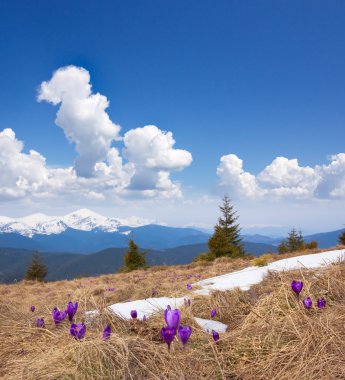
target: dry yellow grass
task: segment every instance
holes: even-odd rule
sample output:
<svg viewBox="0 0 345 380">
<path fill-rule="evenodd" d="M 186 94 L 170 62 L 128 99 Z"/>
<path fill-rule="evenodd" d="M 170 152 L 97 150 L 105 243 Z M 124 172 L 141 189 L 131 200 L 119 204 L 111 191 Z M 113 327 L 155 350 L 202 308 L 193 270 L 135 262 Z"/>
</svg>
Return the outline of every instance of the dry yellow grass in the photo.
<svg viewBox="0 0 345 380">
<path fill-rule="evenodd" d="M 218 379 L 345 379 L 345 265 L 342 261 L 328 268 L 271 274 L 260 284 L 245 292 L 238 290 L 214 293 L 208 297 L 195 297 L 190 307 L 182 307 L 182 325 L 192 325 L 193 332 L 187 346 L 184 350 L 179 342 L 174 342 L 170 355 L 160 337 L 160 330 L 164 323 L 163 315 L 157 315 L 145 321 L 124 321 L 107 313 L 102 313 L 97 319 L 86 320 L 87 328 L 85 339 L 79 342 L 70 337 L 68 321 L 64 321 L 58 328 L 54 326 L 51 316 L 52 307 L 65 308 L 69 300 L 80 302 L 76 318 L 77 323 L 85 319 L 85 311 L 130 299 L 134 300 L 154 296 L 179 296 L 187 294 L 186 283 L 244 268 L 252 263 L 251 259 L 231 260 L 223 258 L 213 263 L 195 263 L 185 266 L 152 268 L 144 271 L 41 284 L 28 282 L 0 286 L 0 379 L 50 380 L 57 379 Z M 215 319 L 229 325 L 228 330 L 217 343 L 194 323 L 193 316 L 208 318 L 213 307 L 218 311 Z M 320 295 L 327 299 L 327 307 L 323 310 L 305 310 L 291 291 L 290 284 L 293 279 L 302 279 L 304 283 L 303 295 L 312 297 L 315 302 Z M 105 322 L 112 326 L 112 337 L 107 341 L 102 341 L 101 337 Z M 45 317 L 46 329 L 37 329 L 34 324 L 37 317 Z M 30 310 L 31 305 L 37 306 L 34 314 Z"/>
</svg>

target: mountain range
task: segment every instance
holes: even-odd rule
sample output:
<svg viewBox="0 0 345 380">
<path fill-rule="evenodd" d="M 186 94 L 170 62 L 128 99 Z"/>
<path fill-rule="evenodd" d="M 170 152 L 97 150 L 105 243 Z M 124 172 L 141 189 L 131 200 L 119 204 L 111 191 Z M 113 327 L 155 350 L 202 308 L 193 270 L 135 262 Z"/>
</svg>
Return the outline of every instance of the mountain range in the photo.
<svg viewBox="0 0 345 380">
<path fill-rule="evenodd" d="M 83 254 L 59 252 L 42 252 L 41 255 L 44 262 L 48 269 L 48 274 L 46 278 L 49 281 L 71 279 L 84 276 L 96 276 L 101 274 L 116 273 L 123 265 L 123 258 L 128 248 L 109 248 L 90 254 Z M 10 283 L 14 281 L 19 281 L 23 278 L 27 268 L 32 258 L 33 250 L 13 248 L 0 248 L 0 282 L 5 282 Z M 146 253 L 147 264 L 151 266 L 156 265 L 178 265 L 191 263 L 196 256 L 207 251 L 207 243 L 199 243 L 201 244 L 187 245 L 161 250 L 147 250 Z M 245 243 L 245 250 L 249 253 L 259 255 L 271 251 L 272 246 L 259 243 Z"/>
<path fill-rule="evenodd" d="M 19 218 L 11 218 L 4 216 L 0 216 L 0 247 L 9 247 L 21 249 L 39 250 L 45 252 L 63 252 L 89 254 L 109 248 L 122 248 L 127 247 L 129 238 L 133 238 L 138 245 L 146 249 L 161 250 L 187 245 L 193 245 L 207 242 L 210 236 L 210 232 L 190 227 L 170 227 L 151 220 L 135 217 L 131 217 L 126 219 L 105 217 L 87 209 L 81 209 L 63 216 L 48 216 L 44 214 L 35 214 Z M 256 249 L 253 244 L 266 244 L 268 250 L 274 251 L 284 237 L 271 237 L 258 234 L 247 234 L 242 236 L 244 243 L 252 243 L 251 248 L 254 254 L 261 252 L 261 248 Z M 342 230 L 304 236 L 306 242 L 317 240 L 321 249 L 336 245 L 338 237 Z"/>
<path fill-rule="evenodd" d="M 0 282 L 10 282 L 22 278 L 31 259 L 33 251 L 40 251 L 49 270 L 47 280 L 58 280 L 72 278 L 85 275 L 92 276 L 107 273 L 115 273 L 123 264 L 123 257 L 127 249 L 129 239 L 133 238 L 140 248 L 147 251 L 147 261 L 149 265 L 176 265 L 189 263 L 199 254 L 207 251 L 207 244 L 210 234 L 204 230 L 188 227 L 171 227 L 159 224 L 153 221 L 135 217 L 125 219 L 105 217 L 86 209 L 82 209 L 61 217 L 55 217 L 42 214 L 36 214 L 20 218 L 12 218 L 0 216 Z M 283 238 L 257 235 L 242 235 L 245 251 L 256 256 L 269 252 L 277 252 L 277 247 Z M 321 248 L 336 246 L 339 236 L 343 230 L 329 232 L 310 235 L 304 237 L 306 242 L 316 240 Z"/>
<path fill-rule="evenodd" d="M 138 245 L 150 249 L 164 249 L 184 245 L 208 242 L 209 234 L 192 228 L 180 228 L 170 227 L 159 224 L 152 224 L 152 221 L 136 217 L 132 217 L 125 219 L 105 217 L 86 209 L 82 209 L 61 217 L 53 217 L 42 214 L 36 214 L 21 218 L 0 217 L 0 247 L 7 247 L 38 250 L 48 252 L 62 251 L 66 252 L 87 254 L 108 248 L 128 246 L 128 241 L 131 236 Z"/>
</svg>

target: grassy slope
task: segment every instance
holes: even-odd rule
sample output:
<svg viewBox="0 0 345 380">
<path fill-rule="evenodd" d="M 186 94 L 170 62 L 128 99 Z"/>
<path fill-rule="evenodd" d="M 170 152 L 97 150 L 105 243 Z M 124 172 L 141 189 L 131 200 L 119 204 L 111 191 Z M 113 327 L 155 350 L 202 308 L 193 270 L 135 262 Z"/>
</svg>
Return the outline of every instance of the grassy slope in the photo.
<svg viewBox="0 0 345 380">
<path fill-rule="evenodd" d="M 305 270 L 273 274 L 247 292 L 238 291 L 216 292 L 209 297 L 195 297 L 190 307 L 182 307 L 182 325 L 192 325 L 193 333 L 185 350 L 178 342 L 174 342 L 170 356 L 160 337 L 160 330 L 164 323 L 163 315 L 157 315 L 146 322 L 136 321 L 123 321 L 106 313 L 93 320 L 86 319 L 87 331 L 85 339 L 79 343 L 69 336 L 69 323 L 65 320 L 60 327 L 54 327 L 51 318 L 51 311 L 54 306 L 64 308 L 69 300 L 79 301 L 80 305 L 76 318 L 78 323 L 85 318 L 84 312 L 117 302 L 150 297 L 156 289 L 158 296 L 180 296 L 186 294 L 186 283 L 240 269 L 253 264 L 247 260 L 231 260 L 223 258 L 213 263 L 196 263 L 184 266 L 152 268 L 144 271 L 41 284 L 26 282 L 10 285 L 0 285 L 0 379 L 7 379 L 141 379 L 283 379 L 326 379 L 345 378 L 345 306 L 345 262 L 318 270 Z M 217 319 L 229 325 L 228 331 L 217 344 L 193 322 L 193 316 L 208 318 L 212 307 L 217 307 Z M 304 279 L 303 296 L 311 296 L 314 300 L 323 295 L 329 303 L 325 310 L 304 310 L 290 289 L 291 279 Z M 113 332 L 111 339 L 105 343 L 101 339 L 102 329 L 107 321 L 111 325 Z M 42 315 L 46 321 L 46 329 L 35 329 L 34 320 Z M 35 314 L 29 311 L 31 304 L 36 306 Z M 106 291 L 110 287 L 115 287 L 115 292 Z M 268 260 L 274 260 L 277 256 L 271 255 Z"/>
</svg>

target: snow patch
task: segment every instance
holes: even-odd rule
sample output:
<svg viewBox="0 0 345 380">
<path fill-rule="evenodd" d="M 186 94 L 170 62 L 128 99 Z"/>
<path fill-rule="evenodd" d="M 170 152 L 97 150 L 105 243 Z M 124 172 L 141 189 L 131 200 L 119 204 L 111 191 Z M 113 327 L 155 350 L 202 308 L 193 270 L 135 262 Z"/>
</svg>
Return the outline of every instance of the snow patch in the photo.
<svg viewBox="0 0 345 380">
<path fill-rule="evenodd" d="M 209 278 L 193 284 L 193 286 L 198 286 L 202 288 L 194 291 L 197 295 L 206 295 L 213 291 L 217 290 L 221 291 L 230 290 L 238 287 L 242 290 L 248 290 L 253 285 L 260 283 L 269 271 L 280 271 L 304 268 L 311 269 L 320 267 L 345 258 L 345 250 L 335 250 L 314 254 L 304 255 L 276 261 L 264 267 L 249 267 L 242 270 L 219 276 Z"/>
<path fill-rule="evenodd" d="M 133 309 L 137 311 L 138 319 L 142 319 L 145 314 L 147 318 L 148 317 L 155 313 L 159 312 L 163 313 L 169 304 L 173 309 L 182 306 L 184 303 L 184 297 L 176 298 L 161 297 L 159 298 L 150 298 L 146 299 L 114 304 L 109 306 L 108 309 L 120 317 L 127 320 L 131 319 L 130 313 Z"/>
<path fill-rule="evenodd" d="M 225 333 L 227 329 L 228 326 L 218 321 L 211 320 L 194 317 L 194 319 L 199 326 L 205 331 L 208 332 L 212 332 L 212 330 L 214 330 L 220 333 Z"/>
</svg>

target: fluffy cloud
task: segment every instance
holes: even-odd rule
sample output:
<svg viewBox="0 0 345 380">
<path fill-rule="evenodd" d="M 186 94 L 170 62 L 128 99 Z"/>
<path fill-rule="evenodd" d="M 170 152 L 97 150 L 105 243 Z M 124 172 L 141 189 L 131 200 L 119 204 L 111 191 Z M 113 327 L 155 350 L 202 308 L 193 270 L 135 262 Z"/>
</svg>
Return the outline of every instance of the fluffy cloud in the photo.
<svg viewBox="0 0 345 380">
<path fill-rule="evenodd" d="M 4 200 L 24 198 L 49 198 L 68 195 L 70 198 L 105 199 L 108 194 L 120 194 L 129 183 L 130 179 L 133 174 L 133 167 L 129 164 L 122 165 L 122 159 L 117 151 L 114 147 L 108 152 L 107 163 L 99 163 L 95 168 L 95 176 L 91 178 L 79 177 L 73 167 L 65 168 L 49 168 L 44 157 L 35 151 L 30 150 L 28 154 L 23 152 L 24 144 L 16 138 L 14 131 L 10 129 L 5 129 L 0 134 L 0 199 Z"/>
<path fill-rule="evenodd" d="M 11 129 L 4 129 L 0 134 L 0 196 L 4 199 L 19 198 L 25 196 L 30 191 L 35 191 L 41 186 L 48 176 L 45 164 L 45 158 L 35 151 L 30 149 L 29 154 L 22 153 L 23 143 L 17 140 L 14 131 Z"/>
<path fill-rule="evenodd" d="M 220 164 L 217 169 L 217 174 L 220 180 L 219 185 L 223 190 L 228 191 L 231 195 L 239 198 L 244 197 L 248 197 L 252 198 L 257 197 L 263 195 L 263 190 L 258 187 L 255 176 L 243 170 L 243 161 L 234 154 L 230 154 L 221 157 Z"/>
<path fill-rule="evenodd" d="M 173 148 L 175 141 L 171 132 L 164 132 L 151 124 L 142 128 L 138 128 L 128 131 L 124 136 L 124 143 L 123 156 L 129 160 L 135 166 L 135 172 L 130 184 L 130 189 L 135 190 L 141 190 L 160 189 L 167 196 L 170 192 L 172 196 L 181 196 L 180 186 L 170 180 L 170 172 L 181 170 L 190 165 L 192 161 L 192 155 L 188 151 Z"/>
<path fill-rule="evenodd" d="M 69 141 L 75 143 L 78 154 L 75 164 L 75 168 L 78 176 L 91 177 L 95 175 L 95 164 L 106 159 L 110 148 L 113 141 L 119 139 L 119 133 L 120 127 L 112 122 L 105 110 L 109 107 L 109 103 L 106 97 L 98 93 L 92 95 L 89 72 L 83 68 L 72 66 L 68 66 L 57 70 L 49 81 L 42 83 L 39 90 L 38 101 L 46 101 L 54 105 L 61 104 L 57 113 L 56 124 L 63 129 L 65 135 Z"/>
<path fill-rule="evenodd" d="M 56 124 L 63 129 L 68 140 L 75 144 L 78 155 L 74 167 L 62 168 L 51 168 L 47 166 L 45 158 L 36 151 L 23 152 L 23 143 L 17 139 L 13 130 L 7 128 L 0 133 L 0 200 L 25 198 L 31 200 L 59 197 L 70 201 L 84 199 L 96 201 L 126 198 L 177 198 L 182 196 L 180 183 L 170 180 L 171 171 L 180 171 L 192 163 L 192 155 L 187 151 L 174 148 L 175 141 L 171 132 L 164 132 L 152 125 L 127 131 L 122 142 L 119 132 L 121 128 L 112 122 L 105 111 L 109 104 L 105 96 L 92 93 L 88 70 L 71 65 L 57 70 L 49 81 L 42 83 L 39 90 L 38 101 L 46 101 L 54 105 L 60 104 L 57 114 Z M 116 141 L 123 144 L 122 157 L 118 148 L 111 145 Z"/>
<path fill-rule="evenodd" d="M 277 157 L 265 168 L 256 176 L 243 170 L 243 161 L 233 154 L 221 157 L 220 163 L 217 169 L 217 174 L 219 177 L 219 188 L 227 192 L 234 197 L 258 198 L 263 197 L 294 198 L 319 198 L 324 199 L 345 198 L 345 154 L 341 153 L 333 156 L 332 155 L 330 164 L 320 166 L 318 165 L 313 168 L 306 166 L 300 166 L 297 159 L 290 159 L 283 157 Z"/>
<path fill-rule="evenodd" d="M 316 170 L 310 167 L 300 167 L 297 159 L 288 159 L 284 157 L 278 157 L 260 173 L 257 178 L 260 185 L 270 191 L 274 194 L 278 195 L 307 196 L 312 196 L 315 189 L 321 178 L 320 177 Z"/>
<path fill-rule="evenodd" d="M 318 185 L 315 192 L 319 198 L 345 198 L 345 156 L 344 152 L 330 157 L 331 161 L 329 165 L 317 166 L 316 169 L 319 174 L 323 179 Z"/>
</svg>

